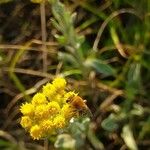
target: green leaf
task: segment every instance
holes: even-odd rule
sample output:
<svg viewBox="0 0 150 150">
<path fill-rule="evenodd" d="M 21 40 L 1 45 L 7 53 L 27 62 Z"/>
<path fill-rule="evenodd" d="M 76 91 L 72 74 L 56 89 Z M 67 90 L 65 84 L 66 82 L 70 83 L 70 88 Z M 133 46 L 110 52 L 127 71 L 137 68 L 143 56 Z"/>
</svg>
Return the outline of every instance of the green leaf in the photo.
<svg viewBox="0 0 150 150">
<path fill-rule="evenodd" d="M 104 120 L 103 120 L 101 125 L 105 130 L 113 132 L 111 131 L 113 131 L 117 129 L 118 127 L 117 120 L 113 114 L 112 114 L 107 117 L 109 118 L 107 118 Z"/>
<path fill-rule="evenodd" d="M 72 136 L 76 141 L 76 147 L 77 149 L 81 149 L 81 148 L 85 143 L 86 136 L 89 128 L 90 120 L 88 117 L 81 117 L 77 118 L 73 118 L 70 120 L 70 124 L 68 129 Z"/>
<path fill-rule="evenodd" d="M 67 43 L 67 40 L 64 36 L 58 35 L 56 33 L 55 37 L 59 43 L 59 44 L 64 45 Z"/>
<path fill-rule="evenodd" d="M 0 140 L 0 148 L 3 147 L 9 147 L 13 144 L 12 143 L 4 140 Z"/>
<path fill-rule="evenodd" d="M 98 138 L 95 134 L 95 133 L 92 128 L 92 124 L 91 127 L 89 129 L 87 137 L 93 146 L 96 150 L 104 150 L 104 145 Z"/>
<path fill-rule="evenodd" d="M 0 138 L 0 149 L 5 150 L 26 150 L 22 147 L 20 147 L 20 145 L 9 141 L 1 140 Z"/>
<path fill-rule="evenodd" d="M 142 128 L 139 135 L 139 138 L 142 139 L 147 135 L 148 137 L 150 134 L 150 117 L 148 117 L 148 119 L 143 122 Z"/>
<path fill-rule="evenodd" d="M 73 65 L 72 67 L 77 67 L 78 69 L 79 65 L 77 61 L 73 56 L 74 55 L 72 55 L 68 53 L 63 52 L 59 52 L 58 55 L 58 59 L 62 60 L 67 63 L 69 63 Z"/>
<path fill-rule="evenodd" d="M 126 95 L 129 100 L 134 100 L 135 95 L 137 94 L 140 88 L 141 82 L 140 84 L 141 80 L 140 76 L 141 70 L 141 64 L 137 63 L 133 63 L 132 65 L 131 63 L 128 73 L 128 78 L 126 84 Z"/>
<path fill-rule="evenodd" d="M 75 149 L 76 140 L 71 137 L 71 135 L 67 134 L 60 134 L 59 136 L 58 134 L 56 141 L 54 145 L 56 148 L 69 149 Z"/>
<path fill-rule="evenodd" d="M 115 71 L 110 65 L 105 63 L 104 61 L 96 59 L 90 59 L 92 58 L 88 59 L 85 61 L 85 65 L 86 67 L 90 67 L 94 69 L 98 72 L 108 76 L 111 75 L 115 75 Z"/>
<path fill-rule="evenodd" d="M 134 139 L 132 131 L 129 125 L 128 124 L 124 126 L 122 132 L 122 134 L 121 135 L 128 148 L 132 150 L 138 150 L 138 148 L 136 144 L 135 139 Z"/>
<path fill-rule="evenodd" d="M 133 65 L 132 63 L 128 72 L 128 81 L 130 85 L 131 83 L 134 87 L 138 87 L 138 84 L 140 80 L 141 65 L 140 63 L 133 63 Z"/>
<path fill-rule="evenodd" d="M 57 21 L 53 19 L 51 19 L 51 22 L 55 28 L 59 31 L 61 31 L 61 27 Z"/>
<path fill-rule="evenodd" d="M 72 69 L 70 70 L 64 71 L 61 73 L 63 77 L 66 77 L 72 75 L 78 74 L 82 74 L 81 70 L 77 69 Z"/>
<path fill-rule="evenodd" d="M 141 105 L 137 104 L 134 104 L 133 107 L 132 111 L 131 109 L 131 114 L 134 115 L 140 116 L 143 115 L 144 111 L 144 109 Z"/>
</svg>

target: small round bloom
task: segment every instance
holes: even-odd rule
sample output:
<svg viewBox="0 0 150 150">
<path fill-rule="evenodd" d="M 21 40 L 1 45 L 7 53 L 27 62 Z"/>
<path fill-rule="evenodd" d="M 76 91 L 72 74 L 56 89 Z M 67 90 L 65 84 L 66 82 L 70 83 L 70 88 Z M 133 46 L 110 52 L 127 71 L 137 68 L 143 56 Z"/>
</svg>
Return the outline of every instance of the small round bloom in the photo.
<svg viewBox="0 0 150 150">
<path fill-rule="evenodd" d="M 43 93 L 49 100 L 53 99 L 53 98 L 57 91 L 56 90 L 56 89 L 52 84 L 48 83 L 44 86 L 43 87 Z"/>
<path fill-rule="evenodd" d="M 49 102 L 48 105 L 48 110 L 51 115 L 55 115 L 55 114 L 59 113 L 60 109 L 60 107 L 58 103 L 59 102 L 51 101 L 53 102 Z"/>
<path fill-rule="evenodd" d="M 21 113 L 24 115 L 33 115 L 34 113 L 34 106 L 30 103 L 26 103 L 22 105 L 20 109 Z"/>
<path fill-rule="evenodd" d="M 30 130 L 30 134 L 33 139 L 35 139 L 39 140 L 42 136 L 42 132 L 41 128 L 37 125 L 33 125 L 35 126 L 32 126 Z"/>
<path fill-rule="evenodd" d="M 49 109 L 47 105 L 46 104 L 42 104 L 37 106 L 36 107 L 34 111 L 35 111 L 35 118 L 38 122 L 39 120 L 38 119 L 39 119 L 42 120 L 40 119 L 45 119 L 49 117 L 50 113 L 49 115 Z"/>
<path fill-rule="evenodd" d="M 47 102 L 45 95 L 42 93 L 37 93 L 37 95 L 36 93 L 32 99 L 32 104 L 36 105 L 41 104 L 43 104 Z"/>
<path fill-rule="evenodd" d="M 61 107 L 64 102 L 63 95 L 60 93 L 58 93 L 54 96 L 53 101 L 57 102 Z"/>
<path fill-rule="evenodd" d="M 57 115 L 54 119 L 53 123 L 54 121 L 54 125 L 56 129 L 60 128 L 64 128 L 66 124 L 66 121 L 64 116 L 62 115 Z"/>
<path fill-rule="evenodd" d="M 54 79 L 54 81 L 52 83 L 57 90 L 63 90 L 66 86 L 66 80 L 63 78 L 57 77 L 59 78 Z"/>
<path fill-rule="evenodd" d="M 40 125 L 40 126 L 42 130 L 42 131 L 46 133 L 46 132 L 50 132 L 48 133 L 52 132 L 53 128 L 54 130 L 54 125 L 52 121 L 50 120 L 44 120 Z"/>
<path fill-rule="evenodd" d="M 26 116 L 23 116 L 21 119 L 20 123 L 22 126 L 23 127 L 27 129 L 31 127 L 32 125 L 32 119 L 31 121 L 30 117 Z"/>
</svg>

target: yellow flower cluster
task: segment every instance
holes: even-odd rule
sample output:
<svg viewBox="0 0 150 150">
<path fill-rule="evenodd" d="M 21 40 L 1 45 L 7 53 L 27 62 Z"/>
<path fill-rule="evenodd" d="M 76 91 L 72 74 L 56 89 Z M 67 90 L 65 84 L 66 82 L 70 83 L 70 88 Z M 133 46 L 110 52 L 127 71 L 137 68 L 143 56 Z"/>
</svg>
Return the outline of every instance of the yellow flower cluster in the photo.
<svg viewBox="0 0 150 150">
<path fill-rule="evenodd" d="M 40 93 L 36 93 L 33 97 L 31 102 L 30 103 L 26 103 L 21 106 L 20 110 L 23 115 L 21 118 L 21 122 L 22 127 L 26 129 L 30 134 L 33 139 L 39 139 L 47 137 L 52 134 L 58 133 L 60 129 L 64 128 L 68 125 L 69 121 L 71 118 L 76 116 L 77 114 L 67 101 L 70 97 L 76 96 L 77 94 L 72 91 L 68 92 L 65 90 L 66 84 L 66 80 L 63 78 L 56 78 L 52 83 L 48 83 L 45 85 Z"/>
</svg>

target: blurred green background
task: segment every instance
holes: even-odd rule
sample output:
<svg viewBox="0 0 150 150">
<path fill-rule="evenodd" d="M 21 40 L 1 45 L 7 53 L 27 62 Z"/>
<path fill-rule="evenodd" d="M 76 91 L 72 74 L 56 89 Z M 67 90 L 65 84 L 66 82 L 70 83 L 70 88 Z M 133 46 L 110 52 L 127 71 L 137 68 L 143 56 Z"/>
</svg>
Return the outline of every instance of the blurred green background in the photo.
<svg viewBox="0 0 150 150">
<path fill-rule="evenodd" d="M 5 150 L 17 150 L 66 149 L 76 149 L 99 150 L 103 149 L 110 150 L 124 150 L 128 149 L 135 150 L 150 150 L 150 103 L 149 99 L 150 87 L 149 79 L 150 75 L 150 0 L 63 0 L 60 2 L 57 0 L 51 0 L 36 4 L 36 0 L 0 0 L 0 149 Z M 19 108 L 22 102 L 29 101 L 33 94 L 40 90 L 43 84 L 53 79 L 56 75 L 61 75 L 66 78 L 69 84 L 68 89 L 74 90 L 87 100 L 87 104 L 93 115 L 90 121 L 86 118 L 77 122 L 72 126 L 67 135 L 60 135 L 63 137 L 52 137 L 47 143 L 42 141 L 33 141 L 20 125 L 20 113 Z M 74 147 L 70 143 L 71 139 L 76 141 Z M 65 144 L 70 145 L 70 147 L 65 147 Z"/>
</svg>

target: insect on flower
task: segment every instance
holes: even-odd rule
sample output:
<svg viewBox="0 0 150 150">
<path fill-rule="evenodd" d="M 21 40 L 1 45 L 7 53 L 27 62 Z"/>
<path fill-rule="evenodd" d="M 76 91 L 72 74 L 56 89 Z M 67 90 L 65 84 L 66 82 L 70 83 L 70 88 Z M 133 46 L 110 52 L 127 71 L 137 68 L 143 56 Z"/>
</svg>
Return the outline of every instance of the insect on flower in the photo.
<svg viewBox="0 0 150 150">
<path fill-rule="evenodd" d="M 86 104 L 86 100 L 84 100 L 79 96 L 75 96 L 71 97 L 66 101 L 69 105 L 70 103 L 70 106 L 74 108 L 74 110 L 78 112 L 78 113 L 83 115 L 87 115 L 91 117 L 92 117 L 92 114 L 90 110 Z"/>
<path fill-rule="evenodd" d="M 20 123 L 22 126 L 24 128 L 29 132 L 32 138 L 37 140 L 48 137 L 54 134 L 55 133 L 59 133 L 60 129 L 63 131 L 69 124 L 69 123 L 72 118 L 79 117 L 84 115 L 85 116 L 91 117 L 92 116 L 90 111 L 86 104 L 86 101 L 84 100 L 79 96 L 77 96 L 78 94 L 72 91 L 69 91 L 69 92 L 65 90 L 67 82 L 64 78 L 57 77 L 51 82 L 53 83 L 48 83 L 44 85 L 41 92 L 35 94 L 32 99 L 30 103 L 29 102 L 21 105 L 20 110 L 22 114 L 21 121 Z"/>
</svg>

